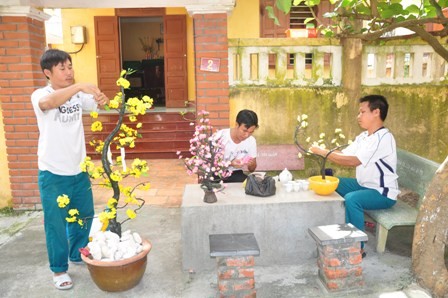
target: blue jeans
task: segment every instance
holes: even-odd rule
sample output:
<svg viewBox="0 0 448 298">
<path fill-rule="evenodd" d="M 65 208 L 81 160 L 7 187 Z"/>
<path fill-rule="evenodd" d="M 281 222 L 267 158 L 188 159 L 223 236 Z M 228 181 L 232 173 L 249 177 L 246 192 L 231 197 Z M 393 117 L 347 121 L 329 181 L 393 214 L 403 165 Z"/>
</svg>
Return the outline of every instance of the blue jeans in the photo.
<svg viewBox="0 0 448 298">
<path fill-rule="evenodd" d="M 343 178 L 339 177 L 339 185 L 335 191 L 345 199 L 345 203 L 346 223 L 351 223 L 360 230 L 364 231 L 364 210 L 369 210 L 386 209 L 392 207 L 396 202 L 396 201 L 381 195 L 377 190 L 364 187 L 358 184 L 357 180 L 354 178 Z M 362 248 L 364 245 L 362 242 Z"/>
<path fill-rule="evenodd" d="M 94 211 L 92 190 L 89 176 L 85 172 L 72 176 L 62 176 L 54 174 L 48 171 L 39 171 L 38 178 L 38 182 L 41 200 L 44 213 L 44 224 L 46 239 L 47 250 L 51 271 L 56 273 L 60 272 L 64 272 L 68 270 L 68 258 L 72 261 L 81 261 L 79 248 L 87 246 Z M 80 213 L 78 218 L 90 217 L 90 220 L 84 221 L 84 226 L 81 227 L 77 222 L 73 223 L 67 223 L 66 218 L 70 209 L 77 209 Z M 65 193 L 70 199 L 70 203 L 64 208 L 59 208 L 57 201 L 57 197 Z"/>
</svg>

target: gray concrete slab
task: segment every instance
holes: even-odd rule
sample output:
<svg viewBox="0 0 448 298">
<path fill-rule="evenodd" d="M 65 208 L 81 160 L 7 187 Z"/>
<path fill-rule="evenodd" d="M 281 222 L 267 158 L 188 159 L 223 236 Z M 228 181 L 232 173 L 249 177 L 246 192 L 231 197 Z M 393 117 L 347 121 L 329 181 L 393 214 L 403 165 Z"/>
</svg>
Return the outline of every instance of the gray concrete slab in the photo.
<svg viewBox="0 0 448 298">
<path fill-rule="evenodd" d="M 148 257 L 148 266 L 141 283 L 129 291 L 118 293 L 106 293 L 96 287 L 90 277 L 86 266 L 74 265 L 69 268 L 74 284 L 73 289 L 66 291 L 60 291 L 53 287 L 47 259 L 42 216 L 41 212 L 35 212 L 32 217 L 25 217 L 26 223 L 23 228 L 0 243 L 0 297 L 158 297 L 207 298 L 216 296 L 216 272 L 210 271 L 195 274 L 183 271 L 181 259 L 182 255 L 180 224 L 180 209 L 145 206 L 142 213 L 125 227 L 139 232 L 153 243 L 153 247 Z M 316 260 L 310 260 L 298 265 L 268 266 L 255 266 L 255 277 L 257 296 L 261 298 L 290 297 L 365 297 L 369 298 L 400 297 L 418 298 L 431 297 L 414 283 L 411 271 L 411 260 L 409 255 L 401 255 L 387 251 L 384 255 L 379 255 L 374 252 L 373 236 L 369 235 L 369 242 L 366 247 L 367 255 L 363 262 L 365 287 L 355 292 L 331 294 L 326 292 L 318 282 Z M 8 218 L 0 217 L 0 223 L 8 222 Z M 0 232 L 4 231 L 5 224 Z M 394 240 L 399 237 L 390 237 Z"/>
</svg>

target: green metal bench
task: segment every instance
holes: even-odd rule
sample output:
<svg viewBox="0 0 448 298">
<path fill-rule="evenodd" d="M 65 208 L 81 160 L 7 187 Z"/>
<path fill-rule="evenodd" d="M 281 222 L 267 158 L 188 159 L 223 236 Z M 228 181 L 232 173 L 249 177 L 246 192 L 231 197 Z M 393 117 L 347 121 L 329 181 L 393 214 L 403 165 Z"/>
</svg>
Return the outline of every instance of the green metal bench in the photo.
<svg viewBox="0 0 448 298">
<path fill-rule="evenodd" d="M 415 208 L 400 200 L 391 208 L 378 210 L 364 210 L 367 215 L 377 222 L 376 229 L 377 245 L 376 250 L 380 253 L 384 253 L 389 229 L 397 226 L 411 226 L 415 225 L 419 208 L 424 198 L 427 187 L 432 180 L 439 164 L 437 163 L 401 149 L 397 149 L 397 155 L 398 159 L 397 166 L 397 172 L 399 176 L 398 180 L 400 188 L 411 190 L 419 195 L 417 206 Z"/>
</svg>

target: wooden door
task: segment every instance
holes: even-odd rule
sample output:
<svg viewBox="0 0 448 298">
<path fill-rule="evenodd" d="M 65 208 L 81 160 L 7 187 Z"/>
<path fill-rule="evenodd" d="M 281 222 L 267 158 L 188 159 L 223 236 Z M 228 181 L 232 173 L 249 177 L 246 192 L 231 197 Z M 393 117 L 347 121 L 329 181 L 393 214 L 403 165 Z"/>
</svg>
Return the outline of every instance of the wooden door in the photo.
<svg viewBox="0 0 448 298">
<path fill-rule="evenodd" d="M 186 19 L 185 15 L 166 15 L 164 19 L 164 60 L 166 103 L 166 107 L 184 107 L 185 103 L 188 99 L 187 76 L 187 62 L 186 23 Z"/>
<path fill-rule="evenodd" d="M 98 82 L 98 86 L 111 100 L 119 90 L 116 82 L 121 71 L 120 60 L 119 35 L 118 28 L 118 17 L 114 16 L 94 16 L 95 30 L 96 54 Z"/>
<path fill-rule="evenodd" d="M 286 37 L 285 31 L 289 28 L 290 24 L 289 14 L 285 14 L 276 7 L 274 0 L 260 0 L 260 38 L 282 38 Z M 277 17 L 279 21 L 280 25 L 275 25 L 274 20 L 269 18 L 268 14 L 269 13 L 265 10 L 266 6 L 271 6 L 274 8 L 274 12 Z"/>
</svg>

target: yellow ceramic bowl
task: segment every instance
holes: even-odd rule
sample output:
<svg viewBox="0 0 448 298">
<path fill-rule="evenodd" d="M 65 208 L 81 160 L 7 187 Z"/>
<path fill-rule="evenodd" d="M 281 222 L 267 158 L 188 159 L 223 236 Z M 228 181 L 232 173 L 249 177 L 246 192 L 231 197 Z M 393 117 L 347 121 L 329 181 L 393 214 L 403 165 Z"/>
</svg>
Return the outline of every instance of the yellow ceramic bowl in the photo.
<svg viewBox="0 0 448 298">
<path fill-rule="evenodd" d="M 338 185 L 339 181 L 339 179 L 335 177 L 331 176 L 326 176 L 324 181 L 320 175 L 318 176 L 313 176 L 308 179 L 309 183 L 309 188 L 319 195 L 329 195 L 333 193 L 336 189 Z"/>
</svg>

